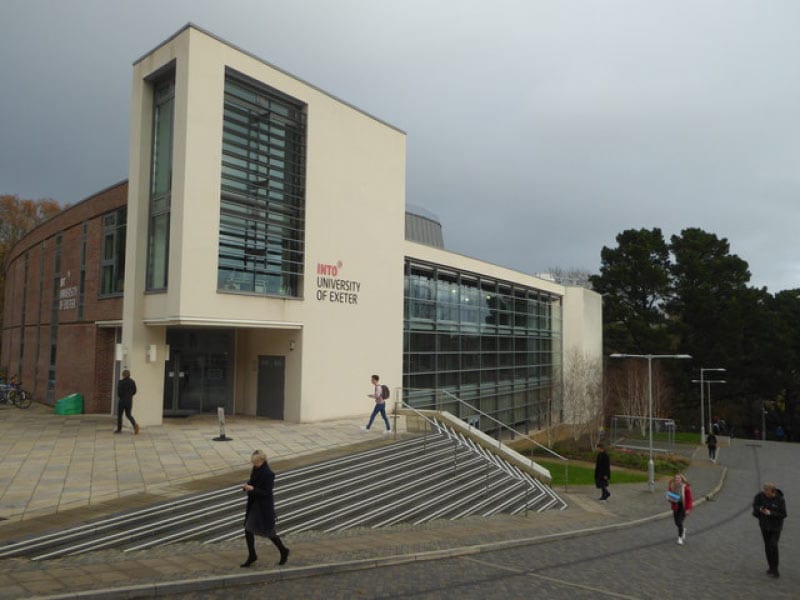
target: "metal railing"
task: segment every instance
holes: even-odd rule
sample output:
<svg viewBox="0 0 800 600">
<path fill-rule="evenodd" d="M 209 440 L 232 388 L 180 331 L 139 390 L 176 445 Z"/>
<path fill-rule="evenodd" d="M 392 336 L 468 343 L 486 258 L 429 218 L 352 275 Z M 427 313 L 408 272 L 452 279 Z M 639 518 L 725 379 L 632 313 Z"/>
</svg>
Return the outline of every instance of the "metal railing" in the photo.
<svg viewBox="0 0 800 600">
<path fill-rule="evenodd" d="M 409 405 L 400 399 L 396 396 L 395 406 L 414 413 L 415 417 L 422 419 L 428 424 L 423 435 L 423 452 L 426 452 L 427 442 L 427 436 L 429 431 L 437 431 L 450 437 L 448 430 L 453 432 L 454 451 L 453 460 L 454 476 L 457 470 L 457 447 L 460 445 L 474 453 L 481 454 L 475 449 L 479 446 L 465 437 L 445 422 L 440 423 L 437 419 L 432 419 L 416 408 Z M 504 467 L 507 473 L 516 479 L 520 478 L 524 485 L 524 511 L 526 515 L 528 511 L 530 487 L 525 481 L 526 476 L 530 482 L 535 480 L 529 474 L 525 474 L 515 464 L 511 467 L 518 475 L 514 474 L 508 467 Z M 486 473 L 487 481 L 485 493 L 489 493 L 488 484 L 488 461 Z M 497 452 L 498 460 L 503 461 L 502 452 Z M 394 410 L 395 426 L 396 433 L 396 420 L 398 415 L 398 411 Z M 484 459 L 489 461 L 487 453 L 487 450 L 483 450 Z M 468 432 L 472 431 L 473 427 L 465 423 Z M 502 441 L 498 440 L 498 448 L 503 449 Z M 544 447 L 548 451 L 552 452 L 555 456 L 560 457 L 558 454 Z M 466 445 L 459 442 L 458 438 L 463 439 Z M 563 503 L 556 495 L 553 499 L 557 499 Z M 536 441 L 531 439 L 535 444 L 540 445 Z M 529 436 L 516 432 L 525 437 Z M 565 471 L 565 483 L 567 473 Z M 561 457 L 564 461 L 568 459 Z M 477 432 L 481 430 L 475 428 Z M 457 419 L 459 417 L 452 415 Z M 542 485 L 538 482 L 537 485 Z M 469 406 L 467 402 L 465 405 Z"/>
<path fill-rule="evenodd" d="M 439 393 L 444 394 L 453 400 L 449 403 L 455 402 L 458 405 L 463 407 L 499 426 L 500 433 L 504 430 L 509 432 L 514 436 L 519 436 L 527 440 L 540 449 L 545 451 L 555 458 L 563 462 L 564 466 L 564 492 L 568 491 L 568 473 L 569 459 L 563 456 L 539 442 L 527 434 L 519 431 L 488 414 L 446 390 L 424 390 L 412 389 L 409 391 L 421 391 Z M 483 433 L 481 429 L 473 425 L 469 420 L 465 419 L 459 415 L 456 415 L 464 421 L 470 430 L 474 429 Z M 405 408 L 412 410 L 419 414 L 417 409 L 400 400 L 400 404 Z M 502 433 L 497 434 L 498 449 L 502 447 Z M 395 419 L 398 416 L 395 410 Z M 437 406 L 436 410 L 440 410 Z M 427 419 L 424 415 L 420 415 Z"/>
</svg>

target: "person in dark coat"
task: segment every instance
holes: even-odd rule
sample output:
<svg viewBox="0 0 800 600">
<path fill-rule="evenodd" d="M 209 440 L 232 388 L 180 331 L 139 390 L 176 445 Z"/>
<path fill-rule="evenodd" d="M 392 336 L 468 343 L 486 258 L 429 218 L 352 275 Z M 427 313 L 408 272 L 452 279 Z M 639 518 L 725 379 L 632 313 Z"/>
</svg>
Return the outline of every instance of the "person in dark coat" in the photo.
<svg viewBox="0 0 800 600">
<path fill-rule="evenodd" d="M 274 505 L 273 491 L 275 475 L 267 463 L 267 458 L 264 452 L 256 449 L 252 454 L 251 459 L 253 466 L 249 480 L 241 487 L 247 494 L 247 503 L 244 527 L 248 551 L 248 558 L 240 567 L 248 567 L 258 559 L 255 550 L 255 535 L 261 535 L 269 538 L 280 552 L 280 558 L 279 565 L 284 565 L 287 561 L 289 554 L 289 549 L 285 547 L 276 532 L 276 516 Z"/>
<path fill-rule="evenodd" d="M 768 567 L 767 573 L 775 578 L 779 577 L 779 555 L 778 544 L 782 530 L 783 522 L 787 515 L 784 496 L 781 490 L 773 483 L 768 482 L 763 485 L 762 492 L 756 495 L 753 502 L 753 516 L 758 518 L 764 544 Z"/>
<path fill-rule="evenodd" d="M 598 444 L 597 447 L 598 451 L 594 475 L 596 487 L 602 490 L 600 501 L 606 501 L 611 495 L 608 488 L 610 477 L 610 458 L 606 452 L 603 444 Z"/>
<path fill-rule="evenodd" d="M 713 462 L 716 462 L 717 440 L 716 435 L 711 431 L 707 436 L 706 440 L 706 444 L 708 448 L 709 459 Z"/>
<path fill-rule="evenodd" d="M 121 433 L 122 429 L 122 416 L 124 412 L 134 431 L 134 434 L 138 434 L 140 430 L 139 426 L 131 415 L 133 397 L 137 392 L 135 381 L 130 376 L 130 371 L 126 369 L 122 371 L 122 379 L 118 382 L 117 391 L 118 398 L 117 415 L 117 427 L 114 433 Z"/>
</svg>

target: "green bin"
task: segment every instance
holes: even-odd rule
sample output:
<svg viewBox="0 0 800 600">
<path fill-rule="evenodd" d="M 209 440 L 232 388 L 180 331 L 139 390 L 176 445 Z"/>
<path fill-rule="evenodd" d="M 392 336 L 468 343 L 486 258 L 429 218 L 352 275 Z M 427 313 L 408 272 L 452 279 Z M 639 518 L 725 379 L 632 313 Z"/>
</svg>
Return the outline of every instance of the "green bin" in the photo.
<svg viewBox="0 0 800 600">
<path fill-rule="evenodd" d="M 84 402 L 82 394 L 78 393 L 74 393 L 58 400 L 55 404 L 55 415 L 68 415 L 83 414 L 83 406 Z"/>
</svg>

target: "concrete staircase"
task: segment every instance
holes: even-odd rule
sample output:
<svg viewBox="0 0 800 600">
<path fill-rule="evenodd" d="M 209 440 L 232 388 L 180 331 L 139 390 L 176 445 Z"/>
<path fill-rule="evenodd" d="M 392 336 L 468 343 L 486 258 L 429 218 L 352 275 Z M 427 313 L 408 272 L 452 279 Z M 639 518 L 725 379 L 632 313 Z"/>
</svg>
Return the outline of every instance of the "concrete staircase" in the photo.
<svg viewBox="0 0 800 600">
<path fill-rule="evenodd" d="M 336 532 L 355 527 L 386 527 L 401 523 L 418 524 L 435 519 L 456 519 L 472 516 L 487 517 L 497 513 L 514 514 L 566 508 L 566 503 L 540 478 L 549 473 L 522 457 L 515 461 L 502 454 L 509 451 L 490 438 L 486 440 L 443 419 L 425 417 L 425 433 L 359 453 L 279 473 L 276 478 L 275 497 L 279 534 L 287 535 L 310 530 Z M 67 530 L 24 540 L 0 547 L 0 557 L 26 556 L 39 560 L 111 548 L 128 552 L 181 541 L 195 540 L 210 544 L 241 536 L 244 517 L 245 497 L 238 485 L 155 505 Z"/>
</svg>

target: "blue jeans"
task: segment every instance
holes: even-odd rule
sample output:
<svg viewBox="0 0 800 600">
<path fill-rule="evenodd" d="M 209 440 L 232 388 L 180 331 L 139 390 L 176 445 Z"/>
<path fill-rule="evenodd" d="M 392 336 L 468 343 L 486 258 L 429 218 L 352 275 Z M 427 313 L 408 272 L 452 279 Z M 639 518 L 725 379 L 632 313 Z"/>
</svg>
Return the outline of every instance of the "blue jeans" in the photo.
<svg viewBox="0 0 800 600">
<path fill-rule="evenodd" d="M 371 415 L 369 421 L 367 425 L 367 429 L 370 429 L 376 416 L 380 413 L 385 423 L 387 432 L 390 430 L 390 424 L 386 414 L 385 407 L 385 402 L 376 403 Z"/>
</svg>

